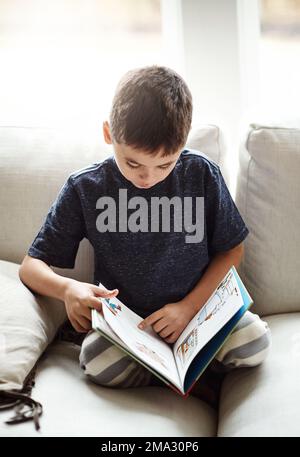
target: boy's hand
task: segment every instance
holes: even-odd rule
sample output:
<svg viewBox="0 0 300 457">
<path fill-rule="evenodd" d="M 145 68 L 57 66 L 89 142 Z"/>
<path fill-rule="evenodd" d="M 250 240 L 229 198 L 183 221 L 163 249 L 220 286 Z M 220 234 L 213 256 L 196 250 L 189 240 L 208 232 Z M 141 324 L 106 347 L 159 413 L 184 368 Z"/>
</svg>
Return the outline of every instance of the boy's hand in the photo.
<svg viewBox="0 0 300 457">
<path fill-rule="evenodd" d="M 72 325 L 77 332 L 85 333 L 91 329 L 91 309 L 93 308 L 102 313 L 102 304 L 98 297 L 110 298 L 116 296 L 119 292 L 117 288 L 111 291 L 103 287 L 99 287 L 95 285 L 78 281 L 71 279 L 67 284 L 63 296 L 68 317 Z"/>
<path fill-rule="evenodd" d="M 144 330 L 148 325 L 152 325 L 153 330 L 157 333 L 168 343 L 174 343 L 188 324 L 195 314 L 192 306 L 183 300 L 173 303 L 169 303 L 143 320 L 138 327 Z"/>
</svg>

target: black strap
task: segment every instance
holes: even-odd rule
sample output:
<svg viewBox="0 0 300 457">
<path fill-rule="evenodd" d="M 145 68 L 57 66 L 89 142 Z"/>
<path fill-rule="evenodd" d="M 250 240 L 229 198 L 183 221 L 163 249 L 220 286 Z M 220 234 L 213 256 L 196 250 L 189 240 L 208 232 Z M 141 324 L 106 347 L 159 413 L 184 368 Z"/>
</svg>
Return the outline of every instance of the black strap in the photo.
<svg viewBox="0 0 300 457">
<path fill-rule="evenodd" d="M 15 415 L 4 423 L 13 424 L 33 420 L 35 425 L 36 430 L 40 430 L 39 418 L 42 414 L 43 410 L 42 405 L 31 397 L 32 388 L 35 386 L 35 376 L 38 361 L 36 363 L 24 381 L 23 388 L 20 390 L 14 390 L 0 391 L 0 410 L 2 410 L 14 408 Z"/>
<path fill-rule="evenodd" d="M 39 417 L 43 414 L 43 409 L 42 405 L 31 397 L 31 391 L 35 384 L 35 379 L 36 369 L 39 359 L 28 375 L 24 382 L 22 390 L 16 390 L 0 391 L 0 410 L 2 410 L 14 408 L 15 414 L 13 417 L 6 421 L 7 424 L 14 424 L 24 422 L 29 420 L 33 420 L 35 425 L 36 430 L 40 430 Z M 80 346 L 82 345 L 82 342 L 86 335 L 78 332 L 73 328 L 68 318 L 60 327 L 56 335 L 55 339 L 64 341 L 68 341 Z M 46 357 L 45 353 L 40 357 Z"/>
<path fill-rule="evenodd" d="M 40 429 L 39 418 L 42 415 L 43 409 L 41 404 L 33 399 L 28 395 L 17 392 L 11 391 L 0 391 L 0 410 L 2 410 L 14 407 L 15 415 L 11 418 L 4 422 L 10 425 L 23 422 L 33 420 L 35 425 L 35 429 L 38 430 Z"/>
</svg>

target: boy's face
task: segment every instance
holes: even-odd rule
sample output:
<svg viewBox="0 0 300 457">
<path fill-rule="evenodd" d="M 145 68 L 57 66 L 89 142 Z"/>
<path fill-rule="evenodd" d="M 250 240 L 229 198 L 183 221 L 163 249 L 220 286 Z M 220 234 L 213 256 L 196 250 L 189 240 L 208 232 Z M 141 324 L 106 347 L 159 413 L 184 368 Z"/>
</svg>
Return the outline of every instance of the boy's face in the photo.
<svg viewBox="0 0 300 457">
<path fill-rule="evenodd" d="M 142 151 L 135 149 L 130 146 L 113 142 L 111 138 L 108 121 L 103 123 L 103 132 L 106 143 L 113 144 L 114 148 L 116 163 L 123 176 L 139 188 L 149 188 L 164 180 L 171 172 L 175 166 L 181 152 L 181 148 L 174 154 L 163 158 L 160 153 L 155 156 L 146 154 Z"/>
</svg>

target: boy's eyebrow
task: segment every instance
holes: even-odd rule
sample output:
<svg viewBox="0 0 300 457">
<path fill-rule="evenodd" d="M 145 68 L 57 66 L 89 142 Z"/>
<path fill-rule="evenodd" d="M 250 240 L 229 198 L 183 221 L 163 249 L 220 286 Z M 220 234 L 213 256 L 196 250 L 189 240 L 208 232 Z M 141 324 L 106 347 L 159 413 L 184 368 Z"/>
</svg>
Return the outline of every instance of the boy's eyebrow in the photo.
<svg viewBox="0 0 300 457">
<path fill-rule="evenodd" d="M 134 160 L 127 157 L 123 157 L 127 160 L 133 163 L 140 165 L 143 165 Z M 162 164 L 158 166 L 163 166 L 171 164 L 175 162 L 176 160 L 175 158 L 175 160 L 167 162 L 163 164 Z"/>
</svg>

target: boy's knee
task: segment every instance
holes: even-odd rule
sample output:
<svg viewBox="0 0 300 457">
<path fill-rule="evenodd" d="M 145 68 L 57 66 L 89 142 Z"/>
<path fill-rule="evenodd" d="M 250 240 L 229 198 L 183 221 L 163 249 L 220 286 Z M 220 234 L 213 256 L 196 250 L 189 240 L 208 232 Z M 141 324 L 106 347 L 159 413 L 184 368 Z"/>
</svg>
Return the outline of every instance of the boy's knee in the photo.
<svg viewBox="0 0 300 457">
<path fill-rule="evenodd" d="M 267 358 L 269 354 L 272 344 L 272 340 L 270 328 L 266 322 L 260 321 L 265 324 L 264 327 L 264 332 L 255 340 L 249 342 L 250 354 L 245 360 L 241 359 L 237 359 L 237 366 L 252 367 L 258 366 L 262 364 Z M 252 350 L 251 348 L 252 345 Z"/>
<path fill-rule="evenodd" d="M 258 352 L 255 352 L 252 357 L 248 360 L 248 365 L 251 366 L 257 366 L 261 364 L 265 361 L 269 354 L 272 344 L 272 340 L 271 331 L 266 321 L 261 321 L 261 325 L 262 324 L 264 328 L 264 332 L 257 340 L 258 343 L 260 340 L 260 347 L 258 348 Z M 256 341 L 253 342 L 256 343 Z"/>
<path fill-rule="evenodd" d="M 107 367 L 108 363 L 113 364 L 114 362 L 114 357 L 113 344 L 105 338 L 93 331 L 90 331 L 87 335 L 82 344 L 79 356 L 79 365 L 80 367 L 88 377 L 88 378 L 94 382 L 101 383 L 96 381 L 98 376 L 100 382 L 99 374 L 104 371 Z"/>
<path fill-rule="evenodd" d="M 271 349 L 272 341 L 271 332 L 267 322 L 260 319 L 258 315 L 250 313 L 247 314 L 247 325 L 241 327 L 229 337 L 228 344 L 225 344 L 216 357 L 222 364 L 229 368 L 242 367 L 253 367 L 259 365 L 265 361 Z"/>
<path fill-rule="evenodd" d="M 82 343 L 80 352 L 79 357 L 79 364 L 81 369 L 86 370 L 86 366 L 98 355 L 105 349 L 104 344 L 105 346 L 105 339 L 95 332 L 96 331 L 91 330 L 87 334 L 85 338 Z"/>
<path fill-rule="evenodd" d="M 130 356 L 125 354 L 124 352 L 108 341 L 103 337 L 98 338 L 92 334 L 92 337 L 83 342 L 79 358 L 79 363 L 80 367 L 84 372 L 90 381 L 103 387 L 120 388 L 149 385 L 152 377 L 150 372 L 143 367 Z"/>
</svg>

